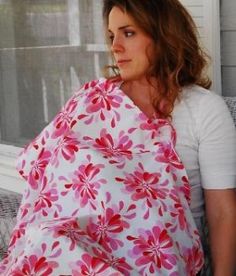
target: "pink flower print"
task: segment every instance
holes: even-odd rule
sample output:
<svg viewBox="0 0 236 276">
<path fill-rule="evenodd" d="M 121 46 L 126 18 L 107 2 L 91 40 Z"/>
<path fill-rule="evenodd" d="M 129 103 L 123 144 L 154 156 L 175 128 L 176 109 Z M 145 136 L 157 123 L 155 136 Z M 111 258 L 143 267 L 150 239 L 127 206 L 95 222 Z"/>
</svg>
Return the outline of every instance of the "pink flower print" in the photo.
<svg viewBox="0 0 236 276">
<path fill-rule="evenodd" d="M 52 161 L 52 164 L 58 167 L 60 159 L 63 159 L 68 161 L 71 163 L 75 161 L 76 153 L 79 151 L 80 147 L 79 148 L 80 142 L 78 141 L 78 137 L 73 137 L 73 135 L 71 136 L 64 136 L 63 139 L 59 140 L 59 141 L 56 146 L 55 149 Z"/>
<path fill-rule="evenodd" d="M 183 249 L 184 253 L 183 257 L 185 261 L 186 265 L 186 275 L 193 276 L 197 275 L 197 274 L 201 269 L 204 263 L 204 256 L 202 251 L 200 245 L 196 245 L 192 247 L 194 248 Z"/>
<path fill-rule="evenodd" d="M 37 189 L 40 182 L 44 173 L 45 169 L 49 162 L 51 157 L 51 152 L 43 148 L 40 153 L 37 159 L 37 160 L 31 162 L 32 168 L 30 172 L 28 180 L 30 185 L 32 188 L 33 189 Z"/>
<path fill-rule="evenodd" d="M 184 230 L 188 228 L 188 226 L 187 222 L 184 208 L 182 203 L 181 200 L 180 195 L 179 197 L 177 188 L 172 190 L 170 196 L 173 200 L 174 201 L 172 206 L 170 206 L 170 213 L 172 217 L 177 219 L 179 227 L 182 230 Z"/>
<path fill-rule="evenodd" d="M 16 167 L 22 177 L 26 180 L 28 180 L 28 175 L 30 171 L 32 168 L 32 164 L 34 164 L 34 160 L 32 159 L 35 159 L 42 154 L 42 150 L 45 151 L 43 148 L 45 146 L 46 142 L 50 135 L 47 129 L 46 129 L 39 135 L 29 144 L 21 152 L 17 161 Z M 30 163 L 30 159 L 32 160 Z"/>
<path fill-rule="evenodd" d="M 116 177 L 115 179 L 120 182 L 124 182 L 124 192 L 130 193 L 132 200 L 136 201 L 141 200 L 145 200 L 147 209 L 146 213 L 143 215 L 146 220 L 149 216 L 149 208 L 153 206 L 153 205 L 157 206 L 158 204 L 162 204 L 162 200 L 164 200 L 168 194 L 169 190 L 167 186 L 169 181 L 163 181 L 165 182 L 160 181 L 161 175 L 160 173 L 150 173 L 144 169 L 143 164 L 139 163 L 137 168 L 133 173 L 125 174 L 125 178 Z M 164 205 L 164 209 L 166 209 L 165 204 Z"/>
<path fill-rule="evenodd" d="M 152 119 L 147 118 L 147 117 L 144 113 L 140 113 L 138 119 L 140 123 L 140 129 L 147 131 L 149 133 L 148 137 L 152 139 L 156 138 L 159 140 L 162 138 L 163 134 L 164 131 L 168 131 L 169 134 L 171 130 L 172 130 L 169 122 L 165 119 L 155 119 L 155 117 L 151 118 Z"/>
<path fill-rule="evenodd" d="M 104 158 L 105 158 L 109 159 L 109 163 L 111 164 L 115 164 L 118 168 L 123 168 L 127 159 L 130 160 L 132 159 L 132 155 L 131 148 L 133 144 L 132 140 L 130 140 L 128 135 L 127 135 L 122 131 L 120 132 L 117 140 L 113 140 L 112 135 L 106 132 L 106 129 L 102 129 L 102 130 L 100 134 L 100 138 L 95 139 L 94 147 L 100 151 L 102 152 Z"/>
<path fill-rule="evenodd" d="M 64 196 L 69 192 L 72 190 L 74 191 L 75 199 L 79 202 L 81 207 L 85 207 L 89 202 L 91 206 L 96 209 L 95 204 L 96 197 L 97 197 L 100 186 L 106 184 L 106 180 L 102 178 L 98 178 L 101 171 L 104 167 L 105 166 L 101 164 L 97 164 L 87 163 L 89 164 L 84 164 L 79 166 L 78 170 L 76 170 L 73 174 L 72 179 L 72 183 L 68 183 L 64 185 L 67 191 L 63 191 L 61 194 Z"/>
<path fill-rule="evenodd" d="M 67 222 L 62 222 L 61 224 L 48 227 L 48 228 L 54 232 L 54 238 L 61 237 L 67 237 L 70 242 L 69 250 L 72 251 L 73 251 L 81 240 L 81 237 L 86 235 L 85 234 L 85 233 L 80 227 L 76 220 L 72 219 L 70 220 L 65 221 Z"/>
<path fill-rule="evenodd" d="M 165 268 L 163 269 L 171 270 L 176 263 L 177 257 L 173 252 L 174 251 L 173 246 L 174 246 L 172 241 L 166 230 L 158 226 L 153 226 L 152 231 L 148 230 L 140 230 L 141 236 L 137 237 L 128 236 L 127 239 L 134 242 L 134 246 L 131 253 L 134 258 L 136 258 L 135 264 L 138 266 L 143 266 L 140 272 L 144 275 L 153 274 L 157 274 L 158 269 Z M 150 273 L 142 273 L 148 269 Z"/>
<path fill-rule="evenodd" d="M 122 98 L 119 96 L 113 95 L 112 93 L 115 87 L 113 83 L 112 83 L 107 80 L 107 81 L 100 83 L 97 84 L 91 91 L 88 95 L 86 102 L 87 103 L 89 104 L 87 108 L 87 112 L 90 113 L 96 112 L 102 109 L 111 110 L 112 107 L 116 108 L 120 107 L 120 103 L 122 102 Z"/>
<path fill-rule="evenodd" d="M 185 176 L 182 176 L 181 180 L 182 182 L 182 186 L 181 184 L 180 190 L 184 195 L 189 205 L 190 205 L 191 195 L 191 193 L 189 181 L 187 177 L 188 176 L 183 175 Z"/>
<path fill-rule="evenodd" d="M 183 170 L 183 173 L 185 173 L 184 166 L 177 154 L 172 143 L 170 142 L 163 142 L 159 143 L 160 142 L 154 144 L 157 146 L 156 156 L 155 160 L 158 162 L 166 163 L 166 172 L 171 174 L 175 182 L 177 181 L 180 170 Z"/>
<path fill-rule="evenodd" d="M 131 275 L 132 268 L 126 261 L 125 257 L 119 258 L 115 257 L 112 255 L 107 253 L 96 247 L 94 247 L 93 251 L 96 257 L 97 257 L 102 260 L 111 267 L 118 271 L 122 273 L 122 275 L 129 276 Z M 118 275 L 120 275 L 119 273 Z"/>
<path fill-rule="evenodd" d="M 45 176 L 42 181 L 42 187 L 41 191 L 40 191 L 37 199 L 34 204 L 34 209 L 33 207 L 34 212 L 38 212 L 42 213 L 43 216 L 47 216 L 50 208 L 52 207 L 54 201 L 55 203 L 58 199 L 58 193 L 56 188 L 54 188 L 50 185 L 48 185 L 47 177 Z M 49 188 L 50 187 L 52 188 Z"/>
<path fill-rule="evenodd" d="M 175 151 L 172 143 L 171 142 L 167 142 L 165 143 L 163 142 L 154 144 L 158 146 L 157 151 L 157 155 L 155 159 L 156 161 L 166 163 L 167 165 L 166 171 L 168 172 L 172 172 L 172 174 L 175 170 L 176 169 L 184 169 L 184 167 L 181 161 Z M 176 176 L 173 177 L 176 178 Z"/>
<path fill-rule="evenodd" d="M 20 206 L 19 211 L 17 216 L 19 220 L 20 219 L 22 220 L 26 218 L 27 218 L 27 216 L 30 212 L 31 210 L 32 212 L 32 204 L 30 203 L 22 203 Z"/>
<path fill-rule="evenodd" d="M 7 267 L 9 264 L 9 257 L 3 256 L 5 257 L 1 260 L 0 265 L 0 275 L 5 275 L 7 274 L 3 272 L 5 272 Z"/>
<path fill-rule="evenodd" d="M 111 121 L 111 127 L 116 127 L 116 122 L 120 120 L 120 115 L 115 109 L 119 108 L 122 102 L 122 98 L 116 91 L 117 88 L 109 81 L 107 80 L 96 84 L 87 95 L 85 102 L 86 107 L 87 105 L 86 112 L 89 114 L 81 114 L 77 119 L 82 119 L 86 118 L 85 124 L 88 124 L 100 120 L 104 121 L 110 119 Z"/>
<path fill-rule="evenodd" d="M 25 230 L 27 223 L 23 222 L 25 223 L 21 223 L 18 227 L 14 229 L 11 235 L 10 243 L 9 244 L 9 249 L 16 244 L 17 240 L 21 239 L 23 235 L 24 237 L 25 233 Z"/>
<path fill-rule="evenodd" d="M 70 266 L 72 270 L 72 275 L 75 276 L 82 276 L 80 275 L 87 276 L 110 275 L 106 273 L 106 271 L 109 267 L 110 266 L 101 260 L 95 257 L 90 256 L 88 253 L 84 253 L 81 258 L 81 259 L 74 263 L 71 263 Z"/>
<path fill-rule="evenodd" d="M 52 261 L 48 261 L 44 256 L 30 255 L 29 257 L 25 257 L 22 263 L 22 264 L 12 271 L 11 270 L 11 275 L 18 276 L 28 276 L 26 275 L 32 276 L 30 275 L 39 276 L 47 276 L 52 275 L 53 271 L 58 265 L 56 262 Z"/>
<path fill-rule="evenodd" d="M 86 91 L 87 91 L 92 88 L 97 87 L 95 86 L 99 83 L 99 79 L 94 79 L 96 80 L 93 80 L 84 84 L 85 85 L 81 88 L 84 89 Z"/>
<path fill-rule="evenodd" d="M 121 180 L 124 182 L 126 191 L 131 192 L 132 192 L 132 194 L 131 198 L 136 201 L 140 199 L 148 198 L 157 199 L 158 197 L 158 191 L 157 187 L 159 183 L 160 175 L 161 177 L 160 173 L 150 173 L 144 170 L 144 169 L 141 163 L 139 163 L 139 167 L 133 173 L 127 174 L 126 179 L 115 178 L 119 181 Z"/>
<path fill-rule="evenodd" d="M 120 214 L 114 212 L 114 210 L 110 208 L 108 208 L 104 210 L 104 215 L 99 215 L 96 222 L 93 218 L 91 221 L 88 225 L 87 230 L 87 232 L 91 238 L 99 243 L 106 251 L 111 252 L 118 249 L 118 247 L 123 246 L 123 242 L 120 240 L 116 238 L 118 234 L 122 232 L 125 228 L 129 228 L 129 224 L 124 220 Z"/>
<path fill-rule="evenodd" d="M 55 128 L 53 133 L 52 134 L 51 138 L 56 138 L 64 134 L 65 135 L 71 126 L 71 124 L 73 121 L 73 116 L 78 104 L 78 100 L 77 99 L 73 97 L 58 114 L 53 121 L 53 124 Z"/>
</svg>

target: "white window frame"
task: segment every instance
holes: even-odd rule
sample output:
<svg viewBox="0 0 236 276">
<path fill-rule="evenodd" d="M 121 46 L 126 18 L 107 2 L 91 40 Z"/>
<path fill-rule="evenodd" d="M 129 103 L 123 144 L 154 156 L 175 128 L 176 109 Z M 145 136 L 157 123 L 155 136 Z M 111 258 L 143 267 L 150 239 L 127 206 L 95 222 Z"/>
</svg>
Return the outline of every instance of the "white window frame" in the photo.
<svg viewBox="0 0 236 276">
<path fill-rule="evenodd" d="M 192 15 L 196 22 L 200 21 L 199 29 L 200 33 L 200 38 L 203 46 L 211 58 L 211 63 L 208 72 L 209 75 L 212 80 L 212 88 L 216 93 L 221 94 L 221 73 L 220 50 L 220 0 L 180 0 L 186 7 Z"/>
<path fill-rule="evenodd" d="M 213 82 L 212 86 L 212 90 L 213 90 L 218 94 L 222 95 L 221 73 L 221 59 L 220 48 L 221 50 L 220 41 L 220 0 L 204 0 L 204 4 L 205 6 L 204 10 L 205 26 L 207 26 L 205 35 L 204 42 L 207 48 L 212 59 L 212 63 L 210 69 L 210 74 Z"/>
<path fill-rule="evenodd" d="M 203 38 L 203 42 L 212 57 L 212 65 L 210 70 L 210 74 L 212 78 L 213 82 L 212 89 L 221 95 L 221 83 L 220 44 L 220 27 L 219 4 L 219 0 L 204 0 L 203 16 L 204 18 L 204 26 L 206 26 L 205 37 Z M 0 144 L 0 188 L 11 190 L 17 192 L 22 193 L 26 186 L 26 184 L 21 178 L 15 168 L 15 160 L 19 153 L 22 148 L 17 147 L 9 145 Z M 184 0 L 190 3 L 193 0 Z"/>
<path fill-rule="evenodd" d="M 22 179 L 18 173 L 15 168 L 15 161 L 19 153 L 22 149 L 22 148 L 9 145 L 1 144 L 0 145 L 0 188 L 1 188 L 13 191 L 20 193 L 22 193 L 26 186 L 26 182 Z"/>
</svg>

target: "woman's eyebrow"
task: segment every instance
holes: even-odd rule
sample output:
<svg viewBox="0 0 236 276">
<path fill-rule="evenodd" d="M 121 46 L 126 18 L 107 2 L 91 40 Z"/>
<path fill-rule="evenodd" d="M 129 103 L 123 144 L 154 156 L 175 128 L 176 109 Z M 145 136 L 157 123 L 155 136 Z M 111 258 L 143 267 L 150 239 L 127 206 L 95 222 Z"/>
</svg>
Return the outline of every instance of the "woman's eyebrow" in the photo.
<svg viewBox="0 0 236 276">
<path fill-rule="evenodd" d="M 125 25 L 118 28 L 118 30 L 120 30 L 124 29 L 128 27 L 131 27 L 133 25 Z M 109 28 L 108 31 L 108 32 L 112 32 Z"/>
</svg>

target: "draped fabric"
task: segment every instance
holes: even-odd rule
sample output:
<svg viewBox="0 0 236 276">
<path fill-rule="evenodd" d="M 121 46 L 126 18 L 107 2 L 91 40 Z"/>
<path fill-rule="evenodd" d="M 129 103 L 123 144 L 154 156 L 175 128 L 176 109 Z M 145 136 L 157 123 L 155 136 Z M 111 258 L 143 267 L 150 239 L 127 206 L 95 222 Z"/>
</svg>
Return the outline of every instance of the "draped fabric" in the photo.
<svg viewBox="0 0 236 276">
<path fill-rule="evenodd" d="M 131 275 L 195 275 L 203 266 L 203 256 L 199 236 L 189 208 L 190 188 L 184 167 L 175 151 L 175 132 L 168 120 L 148 117 L 124 94 L 118 83 L 104 79 L 100 79 L 85 84 L 67 103 L 54 119 L 42 132 L 19 156 L 17 168 L 28 183 L 28 188 L 24 195 L 17 218 L 17 224 L 12 234 L 7 257 L 0 264 L 1 275 Z"/>
</svg>

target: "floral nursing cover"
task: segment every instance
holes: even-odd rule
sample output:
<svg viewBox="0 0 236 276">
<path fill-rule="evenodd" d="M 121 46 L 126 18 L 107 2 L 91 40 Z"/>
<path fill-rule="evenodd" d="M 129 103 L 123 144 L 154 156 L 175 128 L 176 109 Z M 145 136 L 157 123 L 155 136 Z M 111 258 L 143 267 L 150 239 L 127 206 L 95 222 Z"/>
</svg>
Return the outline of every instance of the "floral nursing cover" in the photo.
<svg viewBox="0 0 236 276">
<path fill-rule="evenodd" d="M 185 169 L 175 151 L 175 131 L 166 119 L 149 118 L 126 96 L 117 83 L 104 79 L 100 79 L 86 84 L 70 99 L 62 110 L 42 132 L 21 154 L 18 161 L 18 170 L 29 184 L 22 201 L 17 219 L 17 224 L 12 234 L 8 254 L 0 265 L 0 275 L 45 275 L 99 275 L 103 276 L 134 275 L 195 275 L 203 266 L 203 256 L 199 236 L 189 208 L 190 188 Z"/>
</svg>

